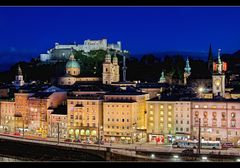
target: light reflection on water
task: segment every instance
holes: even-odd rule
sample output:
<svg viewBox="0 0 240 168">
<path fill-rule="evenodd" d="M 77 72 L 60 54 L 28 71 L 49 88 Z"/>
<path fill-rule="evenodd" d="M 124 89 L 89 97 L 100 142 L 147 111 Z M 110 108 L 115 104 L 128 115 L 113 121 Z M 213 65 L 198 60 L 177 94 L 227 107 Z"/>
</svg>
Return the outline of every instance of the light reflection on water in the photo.
<svg viewBox="0 0 240 168">
<path fill-rule="evenodd" d="M 4 157 L 0 157 L 0 162 L 22 162 L 22 160 L 20 160 L 13 158 Z"/>
</svg>

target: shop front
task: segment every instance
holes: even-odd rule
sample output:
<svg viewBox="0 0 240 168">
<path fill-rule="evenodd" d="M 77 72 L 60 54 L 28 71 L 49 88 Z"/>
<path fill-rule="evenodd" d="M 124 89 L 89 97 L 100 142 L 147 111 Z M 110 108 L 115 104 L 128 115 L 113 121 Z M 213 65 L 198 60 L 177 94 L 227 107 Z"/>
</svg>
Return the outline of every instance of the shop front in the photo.
<svg viewBox="0 0 240 168">
<path fill-rule="evenodd" d="M 70 129 L 69 132 L 69 138 L 75 140 L 73 139 L 87 140 L 96 141 L 97 139 L 97 132 L 96 130 L 84 129 Z"/>
<path fill-rule="evenodd" d="M 149 134 L 148 140 L 150 144 L 154 143 L 155 144 L 164 144 L 165 142 L 165 140 L 164 135 L 160 134 Z"/>
</svg>

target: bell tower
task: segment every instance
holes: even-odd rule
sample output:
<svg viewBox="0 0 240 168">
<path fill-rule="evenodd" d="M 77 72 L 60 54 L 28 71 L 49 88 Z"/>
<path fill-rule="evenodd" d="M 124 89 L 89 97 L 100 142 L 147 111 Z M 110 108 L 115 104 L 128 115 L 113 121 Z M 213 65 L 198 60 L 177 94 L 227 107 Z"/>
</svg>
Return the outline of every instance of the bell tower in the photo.
<svg viewBox="0 0 240 168">
<path fill-rule="evenodd" d="M 220 56 L 221 49 L 218 49 L 218 59 L 216 63 L 213 63 L 213 67 L 212 84 L 212 92 L 214 96 L 219 96 L 217 95 L 224 97 L 225 93 L 225 73 L 227 69 L 227 65 L 226 62 L 222 62 Z"/>
</svg>

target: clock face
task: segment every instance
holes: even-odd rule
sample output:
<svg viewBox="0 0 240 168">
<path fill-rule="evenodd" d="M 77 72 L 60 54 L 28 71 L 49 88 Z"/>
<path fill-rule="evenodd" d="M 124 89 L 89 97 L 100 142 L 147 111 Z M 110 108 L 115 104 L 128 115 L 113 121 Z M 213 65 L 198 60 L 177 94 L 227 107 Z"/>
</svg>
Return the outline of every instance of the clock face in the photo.
<svg viewBox="0 0 240 168">
<path fill-rule="evenodd" d="M 216 86 L 220 86 L 220 79 L 216 79 L 214 82 Z"/>
</svg>

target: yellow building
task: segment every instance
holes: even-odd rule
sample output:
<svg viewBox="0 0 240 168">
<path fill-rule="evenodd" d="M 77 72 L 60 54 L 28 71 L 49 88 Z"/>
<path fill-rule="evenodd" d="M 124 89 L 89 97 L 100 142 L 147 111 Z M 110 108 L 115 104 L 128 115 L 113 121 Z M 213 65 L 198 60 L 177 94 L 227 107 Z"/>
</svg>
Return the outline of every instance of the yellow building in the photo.
<svg viewBox="0 0 240 168">
<path fill-rule="evenodd" d="M 159 143 L 171 143 L 172 141 L 173 135 L 175 134 L 174 123 L 174 106 L 175 102 L 173 101 L 160 101 L 156 98 L 148 101 L 147 102 L 147 120 L 148 122 L 147 127 L 148 141 L 156 143 L 156 141 L 159 141 Z"/>
<path fill-rule="evenodd" d="M 67 133 L 69 138 L 74 139 L 90 140 L 94 141 L 99 139 L 97 138 L 102 138 L 103 135 L 101 134 L 103 123 L 102 115 L 103 115 L 102 100 L 101 96 L 95 95 L 82 95 L 78 96 L 74 96 L 68 97 L 67 102 L 67 123 L 68 131 Z"/>
<path fill-rule="evenodd" d="M 119 91 L 108 93 L 104 95 L 103 112 L 104 110 L 104 136 L 107 141 L 121 142 L 125 142 L 129 143 L 134 142 L 146 141 L 146 101 L 148 98 L 148 94 L 140 92 L 124 90 L 119 90 Z"/>
</svg>

